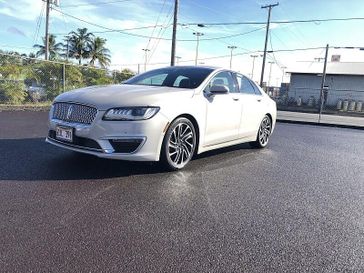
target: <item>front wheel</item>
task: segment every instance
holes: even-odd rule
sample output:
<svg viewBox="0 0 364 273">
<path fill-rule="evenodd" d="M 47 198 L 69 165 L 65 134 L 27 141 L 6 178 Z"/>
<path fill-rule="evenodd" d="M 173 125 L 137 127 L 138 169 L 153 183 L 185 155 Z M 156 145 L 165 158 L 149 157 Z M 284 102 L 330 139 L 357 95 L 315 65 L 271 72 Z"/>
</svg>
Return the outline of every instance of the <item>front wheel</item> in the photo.
<svg viewBox="0 0 364 273">
<path fill-rule="evenodd" d="M 183 168 L 192 158 L 194 154 L 196 147 L 196 132 L 194 126 L 190 120 L 182 117 L 177 119 L 173 121 L 166 133 L 163 142 L 161 152 L 161 162 L 167 169 L 172 170 L 178 170 Z"/>
<path fill-rule="evenodd" d="M 267 146 L 272 129 L 272 123 L 270 117 L 267 115 L 265 115 L 260 125 L 257 135 L 256 141 L 255 141 L 251 143 L 252 145 L 253 146 L 257 148 L 263 148 Z"/>
</svg>

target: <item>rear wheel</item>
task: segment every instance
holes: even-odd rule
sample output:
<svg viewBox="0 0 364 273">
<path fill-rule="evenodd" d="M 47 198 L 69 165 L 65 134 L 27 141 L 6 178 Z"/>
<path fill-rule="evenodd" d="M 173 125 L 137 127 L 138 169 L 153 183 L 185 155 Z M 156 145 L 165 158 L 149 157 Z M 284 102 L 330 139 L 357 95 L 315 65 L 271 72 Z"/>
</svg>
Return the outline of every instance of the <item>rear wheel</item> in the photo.
<svg viewBox="0 0 364 273">
<path fill-rule="evenodd" d="M 267 115 L 266 114 L 261 123 L 257 134 L 257 140 L 251 143 L 252 145 L 253 146 L 257 148 L 263 148 L 267 146 L 272 129 L 272 123 L 270 117 Z"/>
<path fill-rule="evenodd" d="M 182 117 L 177 119 L 173 121 L 166 133 L 163 142 L 161 152 L 161 162 L 167 169 L 172 170 L 178 170 L 183 168 L 192 158 L 194 154 L 196 147 L 196 132 L 194 126 L 190 120 Z"/>
</svg>

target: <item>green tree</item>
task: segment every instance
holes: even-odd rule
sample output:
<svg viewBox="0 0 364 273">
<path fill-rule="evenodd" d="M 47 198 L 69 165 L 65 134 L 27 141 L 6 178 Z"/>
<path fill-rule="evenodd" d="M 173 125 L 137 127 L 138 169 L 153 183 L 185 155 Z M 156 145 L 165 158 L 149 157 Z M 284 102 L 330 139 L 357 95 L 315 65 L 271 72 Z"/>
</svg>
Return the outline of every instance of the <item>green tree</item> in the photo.
<svg viewBox="0 0 364 273">
<path fill-rule="evenodd" d="M 108 71 L 101 69 L 94 68 L 88 67 L 84 67 L 83 69 L 82 67 L 83 81 L 84 85 L 88 86 L 95 85 L 99 85 L 112 84 L 113 80 L 112 75 L 108 75 Z"/>
<path fill-rule="evenodd" d="M 86 59 L 89 58 L 89 55 L 92 39 L 94 36 L 93 34 L 88 32 L 87 28 L 78 28 L 77 31 L 73 31 L 69 33 L 69 49 L 68 51 L 69 57 L 74 58 L 78 60 L 80 66 L 82 63 L 82 59 Z"/>
<path fill-rule="evenodd" d="M 56 43 L 56 36 L 52 34 L 50 34 L 49 37 L 49 59 L 52 60 L 57 59 L 55 58 L 59 57 L 63 50 L 64 46 L 62 43 Z M 38 57 L 44 55 L 45 55 L 46 47 L 46 41 L 44 37 L 43 40 L 43 45 L 37 44 L 36 43 L 33 47 L 38 50 L 35 55 Z"/>
<path fill-rule="evenodd" d="M 132 70 L 128 69 L 124 69 L 120 72 L 118 71 L 114 71 L 114 82 L 117 83 L 121 83 L 126 80 L 134 76 L 135 76 L 135 74 Z"/>
<path fill-rule="evenodd" d="M 90 46 L 89 55 L 90 61 L 90 65 L 94 66 L 96 61 L 98 62 L 100 66 L 104 68 L 109 65 L 111 61 L 110 58 L 110 51 L 105 47 L 106 39 L 100 38 L 101 37 L 96 37 L 91 41 Z"/>
<path fill-rule="evenodd" d="M 0 66 L 0 102 L 4 103 L 15 104 L 19 104 L 25 101 L 27 94 L 25 90 L 24 78 L 26 77 L 26 69 L 18 64 L 9 64 Z"/>
<path fill-rule="evenodd" d="M 4 51 L 0 50 L 0 65 L 15 64 L 21 64 L 22 62 L 22 56 L 23 58 L 25 54 L 21 54 L 17 52 L 11 51 Z"/>
</svg>

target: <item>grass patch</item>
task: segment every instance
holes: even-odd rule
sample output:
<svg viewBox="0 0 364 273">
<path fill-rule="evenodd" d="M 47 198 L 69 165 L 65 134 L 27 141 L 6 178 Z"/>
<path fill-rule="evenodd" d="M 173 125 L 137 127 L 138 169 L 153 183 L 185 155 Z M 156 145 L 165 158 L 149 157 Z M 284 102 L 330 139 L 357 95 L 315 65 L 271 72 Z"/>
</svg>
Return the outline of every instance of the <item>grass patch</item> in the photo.
<svg viewBox="0 0 364 273">
<path fill-rule="evenodd" d="M 52 102 L 48 101 L 44 102 L 34 103 L 28 103 L 16 105 L 8 104 L 0 104 L 0 111 L 49 111 Z"/>
</svg>

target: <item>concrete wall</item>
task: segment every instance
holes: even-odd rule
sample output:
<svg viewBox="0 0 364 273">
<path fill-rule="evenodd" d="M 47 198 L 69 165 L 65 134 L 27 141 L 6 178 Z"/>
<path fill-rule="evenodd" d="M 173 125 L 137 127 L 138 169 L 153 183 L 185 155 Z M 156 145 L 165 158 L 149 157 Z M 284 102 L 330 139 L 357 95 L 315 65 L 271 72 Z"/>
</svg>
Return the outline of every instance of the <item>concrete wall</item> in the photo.
<svg viewBox="0 0 364 273">
<path fill-rule="evenodd" d="M 339 99 L 343 100 L 347 100 L 364 101 L 364 76 L 340 75 L 327 75 L 325 85 L 329 86 L 329 90 L 327 100 L 327 105 L 336 105 Z M 300 95 L 303 101 L 303 103 L 307 103 L 308 100 L 312 95 L 315 99 L 317 103 L 320 97 L 320 93 L 321 77 L 316 74 L 299 74 L 291 73 L 291 79 L 290 86 L 288 94 L 289 97 L 293 97 L 297 99 Z"/>
</svg>

